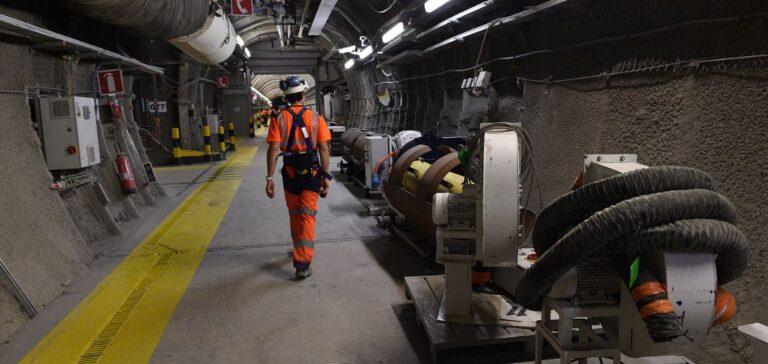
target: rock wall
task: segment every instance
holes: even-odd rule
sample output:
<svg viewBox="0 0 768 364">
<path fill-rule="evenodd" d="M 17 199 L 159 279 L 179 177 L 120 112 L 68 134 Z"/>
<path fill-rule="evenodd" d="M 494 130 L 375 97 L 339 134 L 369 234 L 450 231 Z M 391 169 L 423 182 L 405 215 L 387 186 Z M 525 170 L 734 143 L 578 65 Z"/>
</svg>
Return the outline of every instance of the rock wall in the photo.
<svg viewBox="0 0 768 364">
<path fill-rule="evenodd" d="M 49 189 L 53 178 L 46 167 L 39 140 L 32 126 L 30 112 L 25 95 L 8 93 L 8 91 L 23 91 L 26 84 L 23 76 L 33 74 L 32 58 L 29 49 L 0 43 L 0 53 L 5 55 L 0 74 L 0 84 L 5 93 L 0 93 L 0 166 L 0 218 L 0 257 L 15 276 L 20 286 L 38 308 L 42 308 L 61 293 L 62 288 L 82 274 L 91 258 L 88 247 L 75 226 L 67 208 L 55 191 Z M 18 302 L 4 289 L 0 289 L 0 340 L 4 340 L 28 319 L 19 308 Z"/>
<path fill-rule="evenodd" d="M 636 153 L 641 163 L 648 165 L 679 165 L 699 168 L 711 174 L 717 180 L 717 190 L 729 198 L 737 206 L 739 217 L 738 225 L 748 236 L 752 245 L 752 255 L 749 269 L 742 278 L 725 286 L 736 295 L 739 313 L 733 321 L 714 329 L 701 351 L 690 355 L 696 363 L 748 362 L 752 352 L 745 337 L 737 332 L 736 326 L 759 321 L 765 322 L 768 312 L 768 286 L 765 282 L 768 265 L 768 133 L 768 72 L 752 71 L 733 73 L 654 77 L 644 76 L 593 82 L 584 82 L 555 85 L 526 83 L 519 117 L 532 137 L 545 203 L 568 191 L 583 162 L 583 155 L 589 153 Z M 510 101 L 502 104 L 517 104 Z"/>
<path fill-rule="evenodd" d="M 0 73 L 0 207 L 0 257 L 37 309 L 41 310 L 68 286 L 85 272 L 94 255 L 112 250 L 115 246 L 104 246 L 104 238 L 114 235 L 98 217 L 98 208 L 88 199 L 87 185 L 61 194 L 49 189 L 55 177 L 47 168 L 33 120 L 32 93 L 39 92 L 45 96 L 64 95 L 69 88 L 74 95 L 93 96 L 93 65 L 82 62 L 72 69 L 61 56 L 32 49 L 10 37 L 0 39 L 0 54 L 4 55 Z M 142 212 L 153 207 L 163 190 L 154 184 L 142 189 L 143 195 L 125 196 L 121 191 L 112 162 L 117 135 L 105 107 L 101 107 L 100 128 L 104 136 L 103 143 L 109 151 L 102 150 L 102 164 L 89 168 L 94 181 L 101 184 L 110 202 L 104 208 L 121 231 L 127 231 L 138 222 Z M 29 319 L 21 310 L 18 302 L 4 287 L 0 286 L 0 341 L 5 340 Z M 29 12 L 0 6 L 0 13 L 28 22 L 45 26 L 43 19 Z M 144 150 L 138 137 L 133 137 L 139 156 L 143 157 Z M 141 167 L 141 160 L 132 155 L 132 165 Z M 133 113 L 129 105 L 124 101 L 125 113 Z M 135 126 L 128 121 L 129 129 Z"/>
</svg>

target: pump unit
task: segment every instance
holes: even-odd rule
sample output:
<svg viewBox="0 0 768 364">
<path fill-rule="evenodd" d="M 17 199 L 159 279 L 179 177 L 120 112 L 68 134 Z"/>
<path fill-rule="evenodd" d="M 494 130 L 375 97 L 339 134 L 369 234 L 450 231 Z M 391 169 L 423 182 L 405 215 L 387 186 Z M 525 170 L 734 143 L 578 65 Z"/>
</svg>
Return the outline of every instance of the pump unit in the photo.
<svg viewBox="0 0 768 364">
<path fill-rule="evenodd" d="M 378 191 L 381 181 L 387 178 L 390 163 L 388 158 L 390 154 L 394 149 L 394 144 L 390 136 L 354 128 L 348 130 L 341 136 L 340 141 L 342 145 L 342 153 L 343 161 L 341 165 L 342 172 L 346 174 L 364 188 L 369 193 Z"/>
<path fill-rule="evenodd" d="M 43 134 L 43 141 L 46 160 L 50 170 L 80 169 L 100 163 L 100 157 L 95 100 L 91 98 L 81 97 L 64 97 L 60 98 L 44 98 L 40 100 L 40 111 Z"/>
</svg>

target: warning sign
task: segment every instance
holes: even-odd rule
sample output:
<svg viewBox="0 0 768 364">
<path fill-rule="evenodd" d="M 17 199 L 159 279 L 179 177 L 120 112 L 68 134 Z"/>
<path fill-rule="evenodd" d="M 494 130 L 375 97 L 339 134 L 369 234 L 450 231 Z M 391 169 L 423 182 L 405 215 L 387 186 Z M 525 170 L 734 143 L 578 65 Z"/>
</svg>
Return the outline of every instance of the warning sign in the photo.
<svg viewBox="0 0 768 364">
<path fill-rule="evenodd" d="M 236 16 L 253 15 L 254 11 L 253 10 L 253 0 L 232 0 L 232 5 L 231 7 L 232 15 Z"/>
<path fill-rule="evenodd" d="M 229 86 L 229 77 L 225 76 L 219 76 L 217 80 L 217 84 L 218 88 L 228 88 Z"/>
</svg>

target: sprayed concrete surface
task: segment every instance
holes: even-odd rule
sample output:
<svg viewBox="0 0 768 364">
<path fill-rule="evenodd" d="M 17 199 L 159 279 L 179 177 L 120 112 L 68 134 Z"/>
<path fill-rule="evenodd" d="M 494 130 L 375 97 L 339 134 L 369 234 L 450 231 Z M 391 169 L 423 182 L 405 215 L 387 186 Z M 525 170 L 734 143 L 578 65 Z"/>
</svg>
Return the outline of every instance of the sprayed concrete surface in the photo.
<svg viewBox="0 0 768 364">
<path fill-rule="evenodd" d="M 48 170 L 34 126 L 26 93 L 37 89 L 45 96 L 63 94 L 69 85 L 75 94 L 90 95 L 94 65 L 81 62 L 70 74 L 65 60 L 60 57 L 19 45 L 0 42 L 0 53 L 5 55 L 0 73 L 0 163 L 0 207 L 0 255 L 25 292 L 40 311 L 83 273 L 95 254 L 114 249 L 112 235 L 97 217 L 84 192 L 79 189 L 60 194 L 49 189 L 54 177 Z M 108 168 L 109 164 L 104 163 L 90 169 L 96 181 L 102 183 L 110 202 L 107 207 L 125 233 L 138 226 L 138 219 L 130 220 L 123 211 L 122 201 L 126 198 L 132 199 L 143 214 L 151 214 L 150 206 L 143 205 L 137 196 L 125 197 L 118 186 L 116 174 Z M 0 340 L 4 340 L 29 319 L 19 308 L 18 302 L 4 288 L 0 290 Z M 28 22 L 41 25 L 41 19 L 32 13 L 0 6 L 0 13 Z M 106 134 L 107 141 L 111 140 L 112 134 Z M 152 192 L 158 195 L 159 191 L 153 188 Z"/>
<path fill-rule="evenodd" d="M 29 107 L 24 94 L 2 93 L 0 97 L 0 159 L 0 217 L 0 255 L 34 305 L 41 310 L 84 272 L 91 259 L 90 251 L 81 235 L 75 226 L 67 208 L 56 192 L 49 189 L 52 178 L 46 166 L 39 141 L 32 126 Z M 30 48 L 0 43 L 0 54 L 5 55 L 0 72 L 0 88 L 7 92 L 24 91 L 25 86 L 61 86 L 63 61 L 56 67 L 50 59 L 42 64 L 35 62 L 46 58 L 36 57 Z M 0 289 L 0 340 L 5 340 L 29 319 L 20 309 L 18 301 L 4 289 Z M 0 7 L 2 13 L 26 21 L 39 22 L 32 14 Z"/>
<path fill-rule="evenodd" d="M 18 280 L 21 287 L 37 307 L 41 309 L 61 292 L 62 288 L 78 277 L 86 268 L 90 255 L 87 247 L 74 225 L 69 213 L 56 192 L 50 190 L 51 177 L 46 167 L 38 140 L 30 124 L 29 111 L 23 95 L 0 95 L 0 142 L 0 207 L 0 256 Z M 18 309 L 18 302 L 0 289 L 0 323 L 0 339 L 4 339 L 28 319 Z M 3 75 L 0 79 L 0 84 L 16 87 L 21 85 Z"/>
<path fill-rule="evenodd" d="M 636 153 L 640 163 L 648 165 L 679 165 L 699 168 L 711 174 L 717 182 L 716 188 L 735 204 L 739 213 L 737 225 L 748 235 L 752 249 L 751 265 L 743 277 L 725 286 L 737 297 L 739 314 L 729 323 L 713 329 L 701 351 L 690 356 L 698 363 L 747 362 L 751 356 L 751 349 L 745 337 L 737 332 L 736 326 L 764 320 L 768 317 L 768 287 L 765 283 L 768 266 L 768 122 L 768 75 L 749 73 L 612 80 L 609 88 L 603 82 L 567 84 L 561 87 L 529 83 L 525 85 L 522 116 L 524 126 L 532 135 L 545 203 L 568 191 L 583 162 L 583 155 L 590 153 Z"/>
</svg>

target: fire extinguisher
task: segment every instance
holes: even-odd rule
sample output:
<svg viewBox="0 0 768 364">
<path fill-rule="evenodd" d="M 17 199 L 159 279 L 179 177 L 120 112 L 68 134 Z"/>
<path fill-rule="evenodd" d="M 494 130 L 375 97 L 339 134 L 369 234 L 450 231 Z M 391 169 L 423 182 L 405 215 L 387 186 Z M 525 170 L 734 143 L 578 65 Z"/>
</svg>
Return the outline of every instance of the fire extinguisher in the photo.
<svg viewBox="0 0 768 364">
<path fill-rule="evenodd" d="M 131 169 L 130 161 L 126 155 L 121 154 L 117 156 L 116 161 L 120 182 L 124 193 L 128 194 L 132 194 L 137 192 L 137 185 Z"/>
</svg>

